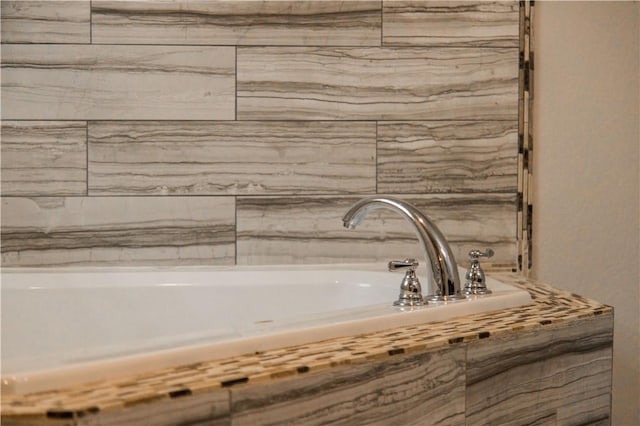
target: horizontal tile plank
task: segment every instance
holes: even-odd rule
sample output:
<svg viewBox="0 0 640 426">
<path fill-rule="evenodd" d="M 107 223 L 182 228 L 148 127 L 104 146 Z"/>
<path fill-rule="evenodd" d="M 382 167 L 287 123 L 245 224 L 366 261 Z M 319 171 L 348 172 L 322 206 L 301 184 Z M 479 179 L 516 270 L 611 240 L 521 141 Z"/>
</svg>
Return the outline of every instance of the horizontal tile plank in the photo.
<svg viewBox="0 0 640 426">
<path fill-rule="evenodd" d="M 2 195 L 42 196 L 63 195 L 86 195 L 87 190 L 86 167 L 86 122 L 28 121 L 2 121 L 1 130 L 1 167 Z"/>
<path fill-rule="evenodd" d="M 158 426 L 172 426 L 178 424 L 183 424 L 215 426 L 230 426 L 229 399 L 229 393 L 224 390 L 219 390 L 175 399 L 163 398 L 150 403 L 143 401 L 136 404 L 126 405 L 112 409 L 102 410 L 91 416 L 86 416 L 86 422 L 79 423 L 78 426 L 88 426 L 94 424 L 102 426 L 119 426 L 129 424 L 142 424 Z M 138 387 L 143 388 L 143 384 Z"/>
<path fill-rule="evenodd" d="M 518 50 L 510 48 L 492 48 L 482 49 L 448 48 L 433 49 L 415 48 L 333 48 L 277 47 L 262 48 L 240 47 L 238 51 L 237 70 L 237 119 L 248 120 L 268 119 L 403 120 L 427 119 L 432 120 L 517 120 L 518 84 Z"/>
<path fill-rule="evenodd" d="M 378 146 L 377 153 L 378 175 L 378 192 L 394 193 L 471 192 L 517 192 L 518 122 L 514 121 L 475 121 L 451 122 L 447 121 L 411 122 L 378 122 Z"/>
<path fill-rule="evenodd" d="M 1 10 L 1 33 L 2 43 L 90 43 L 90 0 L 2 0 L 0 4 Z"/>
<path fill-rule="evenodd" d="M 329 371 L 301 376 L 288 380 L 255 384 L 251 386 L 231 388 L 231 407 L 233 424 L 238 426 L 287 424 L 292 425 L 427 425 L 454 425 L 464 424 L 464 348 L 455 348 L 444 351 L 406 356 L 396 356 L 383 362 L 372 362 L 350 365 L 346 368 L 334 368 Z"/>
<path fill-rule="evenodd" d="M 549 326 L 523 334 L 509 335 L 498 340 L 471 342 L 467 355 L 467 392 L 466 405 L 467 425 L 491 424 L 511 425 L 522 424 L 545 424 L 549 421 L 560 424 L 596 424 L 599 420 L 608 423 L 610 407 L 613 317 L 604 316 L 596 320 L 592 318 L 582 320 L 561 328 Z M 578 413 L 575 409 L 579 406 L 590 409 Z"/>
<path fill-rule="evenodd" d="M 379 46 L 381 42 L 381 5 L 379 1 L 243 1 L 178 0 L 169 2 L 158 0 L 132 1 L 113 1 L 93 0 L 92 6 L 93 43 L 137 44 L 197 44 L 220 45 L 356 45 Z"/>
<path fill-rule="evenodd" d="M 383 45 L 422 46 L 465 46 L 488 47 L 519 47 L 519 3 L 515 1 L 423 1 L 411 1 L 383 0 Z"/>
<path fill-rule="evenodd" d="M 356 230 L 346 230 L 342 224 L 342 216 L 359 197 L 239 197 L 237 203 L 237 264 L 347 263 L 354 262 L 385 262 L 393 259 L 411 257 L 423 259 L 414 231 L 401 216 L 393 212 L 379 210 L 371 213 Z M 443 194 L 439 195 L 406 195 L 400 196 L 415 205 L 432 219 L 449 241 L 455 256 L 462 266 L 466 264 L 468 251 L 473 248 L 492 247 L 497 254 L 491 259 L 497 264 L 514 265 L 516 258 L 516 194 Z M 424 261 L 420 260 L 420 268 L 424 268 Z"/>
<path fill-rule="evenodd" d="M 40 45 L 4 45 L 2 51 L 2 108 L 4 119 L 76 120 L 99 119 L 233 119 L 235 115 L 235 50 L 231 47 L 157 46 Z"/>
<path fill-rule="evenodd" d="M 97 265 L 176 265 L 199 264 L 225 265 L 234 263 L 235 213 L 235 203 L 233 197 L 80 197 L 29 198 L 7 197 L 2 200 L 2 266 Z"/>
<path fill-rule="evenodd" d="M 342 193 L 375 192 L 375 143 L 376 127 L 372 122 L 89 122 L 89 193 L 93 195 L 178 194 L 204 195 L 209 194 L 277 194 Z"/>
</svg>

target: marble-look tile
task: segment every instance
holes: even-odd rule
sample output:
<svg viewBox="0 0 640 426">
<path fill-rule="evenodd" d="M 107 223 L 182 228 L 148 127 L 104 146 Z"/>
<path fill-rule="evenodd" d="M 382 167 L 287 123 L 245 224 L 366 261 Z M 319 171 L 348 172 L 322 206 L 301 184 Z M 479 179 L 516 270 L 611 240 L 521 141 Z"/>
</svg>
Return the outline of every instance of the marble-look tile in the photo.
<svg viewBox="0 0 640 426">
<path fill-rule="evenodd" d="M 432 120 L 484 120 L 517 120 L 518 107 L 518 54 L 516 49 L 502 48 L 470 49 L 464 48 L 375 48 L 239 47 L 237 55 L 237 118 L 244 120 L 270 119 L 401 120 L 427 119 Z"/>
<path fill-rule="evenodd" d="M 2 195 L 40 196 L 45 195 L 86 195 L 87 188 L 86 163 L 86 137 L 87 127 L 86 122 L 75 122 L 1 121 L 1 169 Z"/>
<path fill-rule="evenodd" d="M 518 123 L 514 121 L 488 121 L 450 122 L 446 121 L 382 122 L 378 123 L 378 144 L 377 155 L 379 192 L 412 193 L 455 192 L 506 192 L 517 193 Z"/>
<path fill-rule="evenodd" d="M 360 193 L 375 192 L 376 168 L 375 164 L 376 126 L 371 122 L 224 122 L 89 122 L 89 194 L 94 195 L 177 194 L 206 195 L 235 194 L 277 194 Z"/>
<path fill-rule="evenodd" d="M 157 0 L 133 1 L 115 1 L 93 0 L 92 5 L 92 35 L 94 43 L 145 44 L 196 44 L 219 45 L 352 45 L 380 46 L 381 42 L 381 1 L 239 1 L 179 0 L 170 2 Z"/>
<path fill-rule="evenodd" d="M 401 216 L 394 212 L 380 211 L 372 212 L 356 230 L 348 230 L 343 227 L 341 216 L 361 197 L 239 197 L 237 204 L 237 264 L 243 264 L 385 262 L 392 259 L 410 257 L 423 258 L 414 232 Z M 399 196 L 417 207 L 434 221 L 448 239 L 456 257 L 462 265 L 466 264 L 467 254 L 471 248 L 492 247 L 496 253 L 492 261 L 499 264 L 514 265 L 516 258 L 516 231 L 515 224 L 516 196 L 509 194 L 487 194 L 459 195 L 443 194 L 439 195 L 405 195 Z"/>
<path fill-rule="evenodd" d="M 468 425 L 498 424 L 503 425 L 532 424 L 592 424 L 609 423 L 610 405 L 613 327 L 612 316 L 604 316 L 600 318 L 580 320 L 561 328 L 548 325 L 526 333 L 511 335 L 488 342 L 481 340 L 469 344 L 467 355 L 467 385 L 466 412 Z"/>
<path fill-rule="evenodd" d="M 513 0 L 492 2 L 484 1 L 409 1 L 383 0 L 383 45 L 459 46 L 494 47 L 519 47 L 519 3 Z"/>
<path fill-rule="evenodd" d="M 274 383 L 258 384 L 251 386 L 235 386 L 231 388 L 231 404 L 232 422 L 233 426 L 286 424 L 291 425 L 370 425 L 377 424 L 426 425 L 458 425 L 464 423 L 464 349 L 457 348 L 445 351 L 408 356 L 395 356 L 385 362 L 354 365 Z"/>
<path fill-rule="evenodd" d="M 15 416 L 11 415 L 7 416 L 3 415 L 1 421 L 3 426 L 76 426 L 76 421 L 72 418 L 54 418 L 41 414 L 42 415 L 26 416 Z"/>
<path fill-rule="evenodd" d="M 33 198 L 5 197 L 2 201 L 2 266 L 89 265 L 170 265 L 205 264 L 217 265 L 234 263 L 235 206 L 234 197 L 107 197 Z"/>
<path fill-rule="evenodd" d="M 4 119 L 69 120 L 112 119 L 235 119 L 235 51 L 234 47 L 75 45 L 4 45 L 2 51 L 2 110 Z"/>
<path fill-rule="evenodd" d="M 1 12 L 1 35 L 2 43 L 90 43 L 90 0 L 2 0 L 0 4 Z"/>
<path fill-rule="evenodd" d="M 184 425 L 230 426 L 229 406 L 230 402 L 228 389 L 197 395 L 188 394 L 175 398 L 160 397 L 156 398 L 150 398 L 148 402 L 135 404 L 85 417 L 80 418 L 77 423 L 78 426 L 87 426 L 145 425 L 163 426 Z"/>
</svg>

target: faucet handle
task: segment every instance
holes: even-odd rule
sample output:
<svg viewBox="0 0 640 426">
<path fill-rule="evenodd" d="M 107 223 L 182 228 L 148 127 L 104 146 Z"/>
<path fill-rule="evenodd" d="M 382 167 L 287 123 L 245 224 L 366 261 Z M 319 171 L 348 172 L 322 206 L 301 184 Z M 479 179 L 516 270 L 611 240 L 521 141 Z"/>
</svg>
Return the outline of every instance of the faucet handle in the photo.
<svg viewBox="0 0 640 426">
<path fill-rule="evenodd" d="M 492 257 L 495 253 L 494 252 L 491 248 L 489 248 L 484 251 L 486 252 L 481 252 L 480 250 L 476 249 L 471 250 L 468 254 L 471 261 L 476 260 L 481 257 L 485 257 L 488 258 Z"/>
<path fill-rule="evenodd" d="M 401 261 L 397 260 L 390 261 L 388 264 L 389 271 L 406 271 L 400 287 L 400 293 L 397 300 L 394 302 L 394 306 L 408 307 L 419 306 L 423 305 L 427 303 L 422 296 L 422 292 L 421 285 L 415 271 L 419 264 L 414 258 L 408 258 Z"/>
<path fill-rule="evenodd" d="M 495 252 L 489 248 L 485 252 L 475 249 L 469 251 L 470 266 L 465 275 L 466 282 L 462 293 L 469 295 L 477 295 L 490 294 L 491 292 L 486 285 L 485 274 L 480 265 L 479 258 L 484 257 L 489 258 L 493 256 Z"/>
<path fill-rule="evenodd" d="M 416 260 L 412 258 L 408 258 L 403 260 L 395 260 L 389 261 L 388 266 L 388 271 L 401 271 L 406 270 L 415 271 L 419 265 L 419 264 Z"/>
</svg>

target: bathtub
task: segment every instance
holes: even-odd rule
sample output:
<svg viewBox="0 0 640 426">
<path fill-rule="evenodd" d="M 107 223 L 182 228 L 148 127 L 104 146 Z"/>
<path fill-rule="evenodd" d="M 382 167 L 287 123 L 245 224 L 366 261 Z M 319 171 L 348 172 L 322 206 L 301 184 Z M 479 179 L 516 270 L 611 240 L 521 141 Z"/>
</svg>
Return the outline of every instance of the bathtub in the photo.
<svg viewBox="0 0 640 426">
<path fill-rule="evenodd" d="M 420 308 L 402 308 L 391 306 L 397 296 L 402 275 L 386 271 L 383 265 L 347 265 L 248 267 L 103 268 L 3 269 L 1 273 L 2 392 L 21 394 L 49 390 L 184 365 L 340 337 L 353 335 L 529 304 L 531 300 L 528 292 L 487 277 L 487 285 L 494 293 L 449 303 L 432 303 Z"/>
</svg>

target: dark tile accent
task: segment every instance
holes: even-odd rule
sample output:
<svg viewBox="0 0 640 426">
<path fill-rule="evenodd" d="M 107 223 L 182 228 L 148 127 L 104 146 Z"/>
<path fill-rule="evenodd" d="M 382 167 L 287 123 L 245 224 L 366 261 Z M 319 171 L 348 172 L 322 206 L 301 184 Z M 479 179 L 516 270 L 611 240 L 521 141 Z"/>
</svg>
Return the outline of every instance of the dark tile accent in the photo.
<svg viewBox="0 0 640 426">
<path fill-rule="evenodd" d="M 391 356 L 397 355 L 399 354 L 403 354 L 405 353 L 405 349 L 401 348 L 395 348 L 397 349 L 392 349 L 388 351 L 388 355 Z"/>
<path fill-rule="evenodd" d="M 224 381 L 221 382 L 221 386 L 224 387 L 230 387 L 239 384 L 243 384 L 248 382 L 250 378 L 246 377 L 241 377 L 243 378 L 232 379 Z"/>
<path fill-rule="evenodd" d="M 74 418 L 74 412 L 72 411 L 62 411 L 49 410 L 46 414 L 47 418 L 52 419 L 70 419 Z"/>
<path fill-rule="evenodd" d="M 169 392 L 168 394 L 170 398 L 177 398 L 185 396 L 188 396 L 192 394 L 192 391 L 189 389 L 179 389 L 181 390 L 177 390 Z"/>
<path fill-rule="evenodd" d="M 487 331 L 483 332 L 478 333 L 478 338 L 481 339 L 487 338 L 491 336 L 490 335 L 491 333 Z"/>
</svg>

